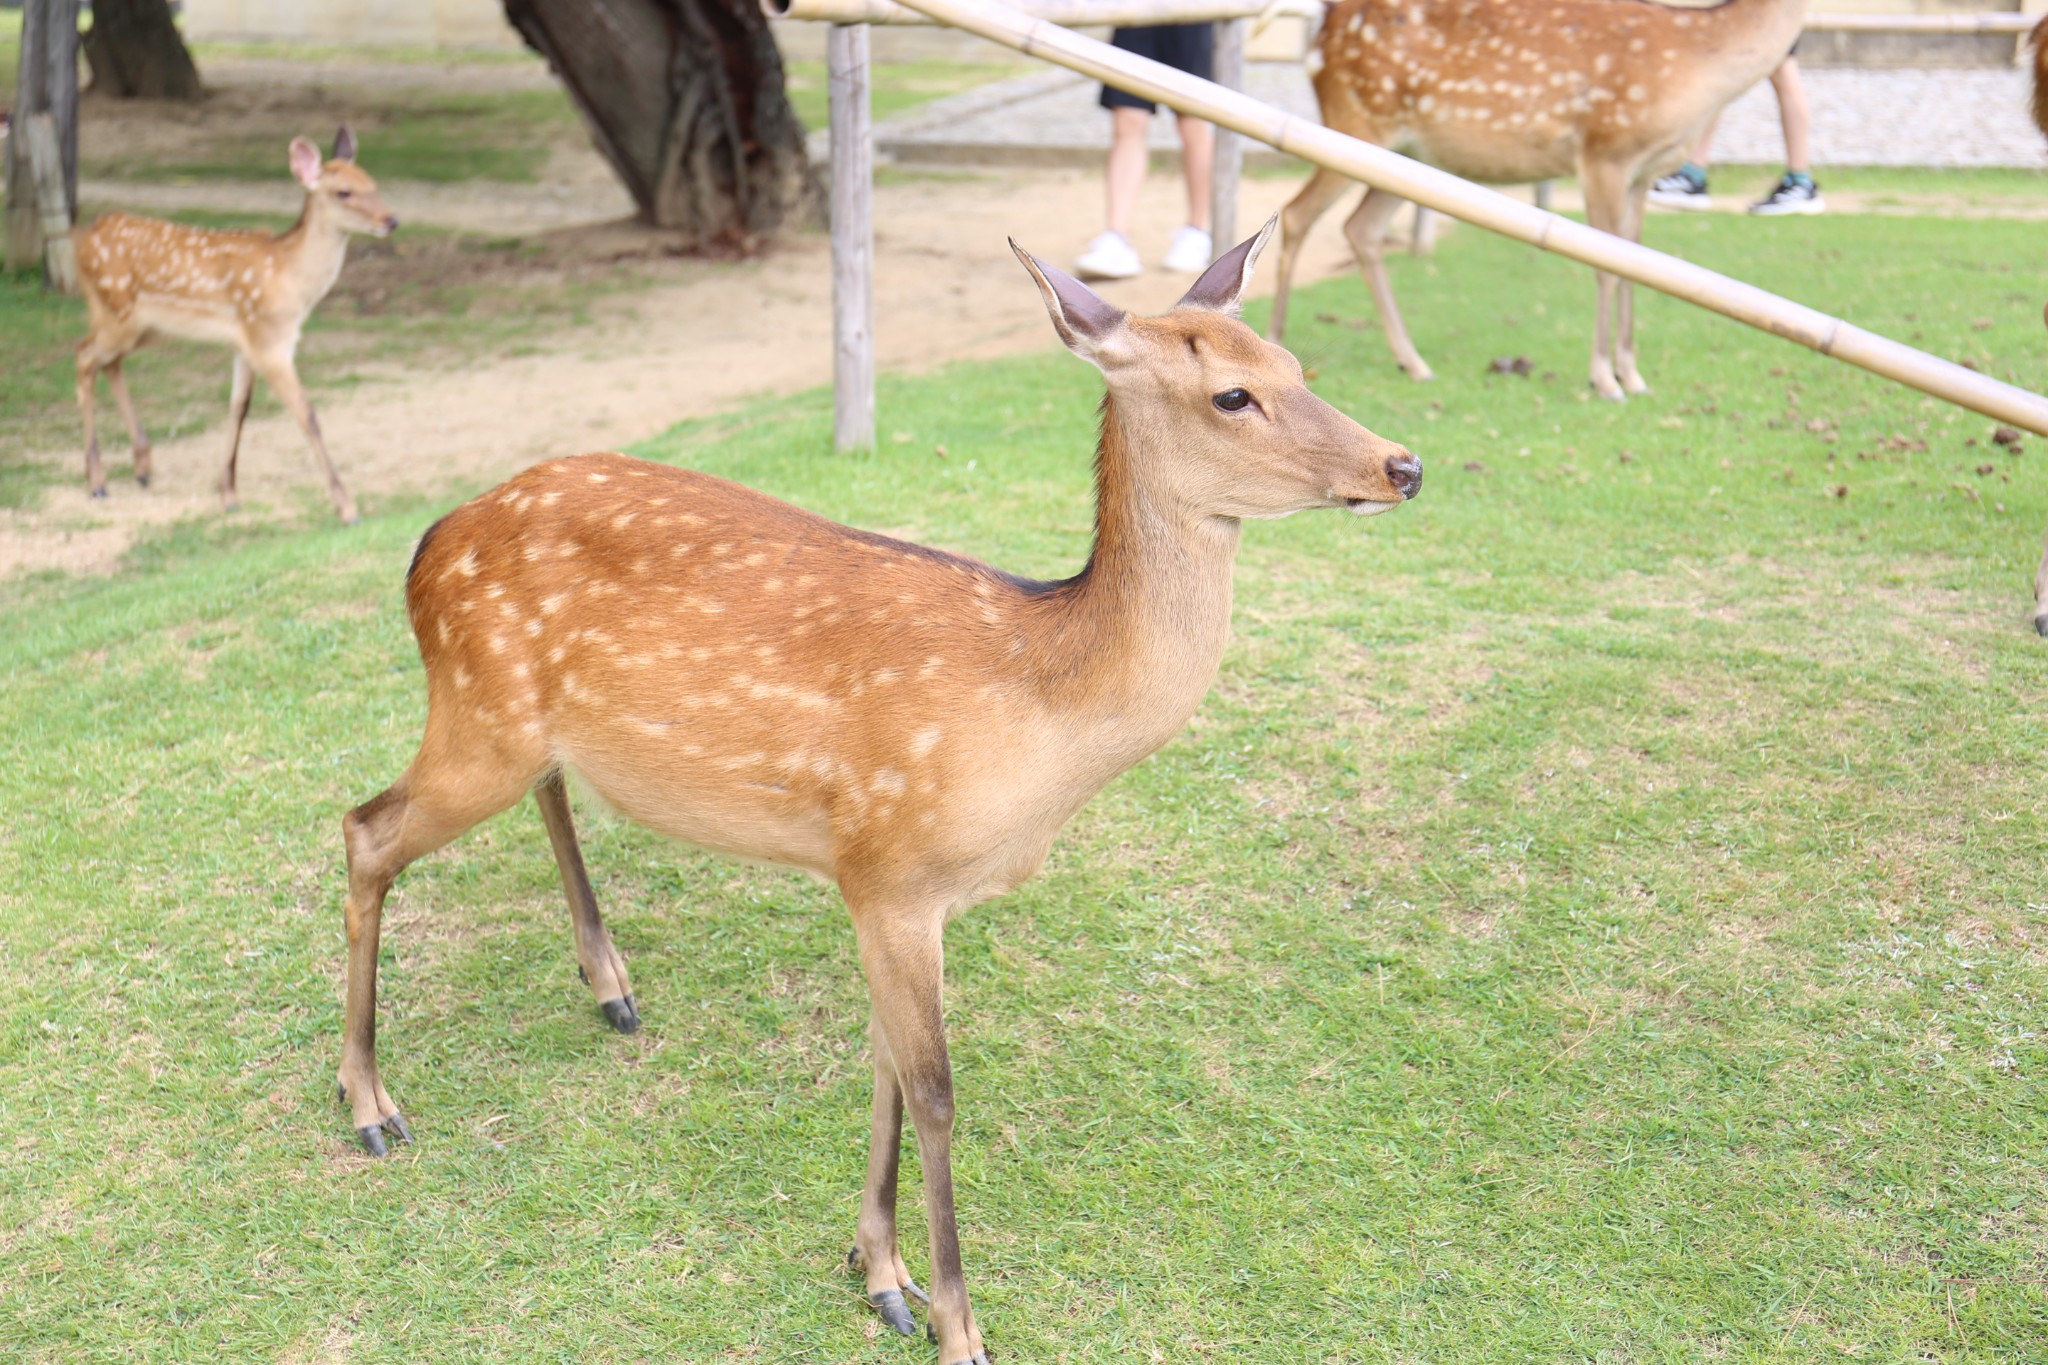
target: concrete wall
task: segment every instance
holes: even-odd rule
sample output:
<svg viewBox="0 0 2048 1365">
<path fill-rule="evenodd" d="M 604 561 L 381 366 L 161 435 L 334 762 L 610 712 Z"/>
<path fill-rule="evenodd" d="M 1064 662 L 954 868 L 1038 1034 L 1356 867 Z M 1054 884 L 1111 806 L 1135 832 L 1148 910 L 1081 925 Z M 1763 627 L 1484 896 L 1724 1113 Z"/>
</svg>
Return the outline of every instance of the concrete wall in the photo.
<svg viewBox="0 0 2048 1365">
<path fill-rule="evenodd" d="M 183 0 L 182 29 L 189 39 L 224 41 L 248 40 L 353 45 L 398 45 L 512 49 L 522 45 L 517 34 L 506 21 L 498 0 Z"/>
</svg>

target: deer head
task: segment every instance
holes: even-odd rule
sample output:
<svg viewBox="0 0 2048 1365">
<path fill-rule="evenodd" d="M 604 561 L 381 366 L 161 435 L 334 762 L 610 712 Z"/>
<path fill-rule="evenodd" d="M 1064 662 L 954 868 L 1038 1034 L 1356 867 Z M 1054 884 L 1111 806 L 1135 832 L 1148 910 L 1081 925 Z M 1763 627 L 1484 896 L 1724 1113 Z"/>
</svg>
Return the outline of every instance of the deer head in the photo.
<svg viewBox="0 0 2048 1365">
<path fill-rule="evenodd" d="M 293 139 L 289 147 L 289 164 L 295 177 L 344 230 L 368 233 L 378 237 L 388 236 L 400 223 L 379 198 L 375 181 L 354 163 L 356 145 L 352 132 L 345 124 L 337 132 L 334 157 L 323 164 L 317 146 L 303 137 Z"/>
<path fill-rule="evenodd" d="M 1068 348 L 1100 369 L 1137 465 L 1130 473 L 1158 499 L 1197 517 L 1276 518 L 1314 507 L 1343 507 L 1361 515 L 1382 512 L 1417 494 L 1421 465 L 1409 451 L 1374 434 L 1308 390 L 1300 363 L 1289 351 L 1258 336 L 1236 316 L 1256 259 L 1277 226 L 1277 216 L 1258 233 L 1215 261 L 1171 311 L 1156 318 L 1131 317 L 1079 281 L 1010 244 L 1037 283 L 1055 328 Z"/>
</svg>

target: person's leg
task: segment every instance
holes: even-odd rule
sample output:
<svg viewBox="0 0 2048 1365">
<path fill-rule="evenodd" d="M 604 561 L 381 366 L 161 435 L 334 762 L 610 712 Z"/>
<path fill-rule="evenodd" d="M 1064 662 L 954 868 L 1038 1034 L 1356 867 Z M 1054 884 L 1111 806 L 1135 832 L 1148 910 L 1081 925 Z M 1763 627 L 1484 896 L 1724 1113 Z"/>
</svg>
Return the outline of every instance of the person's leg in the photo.
<svg viewBox="0 0 2048 1365">
<path fill-rule="evenodd" d="M 1795 56 L 1789 54 L 1769 78 L 1779 104 L 1786 149 L 1786 171 L 1778 184 L 1764 200 L 1751 206 L 1751 213 L 1768 215 L 1789 214 L 1817 214 L 1825 211 L 1825 203 L 1810 172 L 1810 113 Z"/>
<path fill-rule="evenodd" d="M 1108 158 L 1106 182 L 1108 228 L 1127 239 L 1131 236 L 1137 201 L 1149 162 L 1148 132 L 1151 115 L 1146 109 L 1119 106 L 1112 109 L 1112 142 Z"/>
<path fill-rule="evenodd" d="M 1810 112 L 1800 76 L 1796 57 L 1788 56 L 1771 75 L 1770 81 L 1779 104 L 1786 151 L 1787 170 L 1797 176 L 1810 176 Z"/>
<path fill-rule="evenodd" d="M 1207 232 L 1210 225 L 1215 141 L 1213 124 L 1181 114 L 1177 121 L 1183 156 L 1188 207 L 1186 223 Z"/>
</svg>

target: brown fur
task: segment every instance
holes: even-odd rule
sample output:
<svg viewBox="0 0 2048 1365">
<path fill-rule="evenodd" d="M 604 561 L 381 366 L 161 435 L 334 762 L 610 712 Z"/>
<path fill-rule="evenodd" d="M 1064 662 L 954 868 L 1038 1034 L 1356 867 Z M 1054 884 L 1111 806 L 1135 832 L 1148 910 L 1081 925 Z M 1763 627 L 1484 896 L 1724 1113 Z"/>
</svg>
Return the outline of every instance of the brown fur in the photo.
<svg viewBox="0 0 2048 1365">
<path fill-rule="evenodd" d="M 151 475 L 151 448 L 130 400 L 122 372 L 124 357 L 159 334 L 228 345 L 237 352 L 232 375 L 229 448 L 220 488 L 225 506 L 236 505 L 235 470 L 240 435 L 257 373 L 263 376 L 297 419 L 325 468 L 331 497 L 344 521 L 355 521 L 356 509 L 328 456 L 315 414 L 296 375 L 294 357 L 303 323 L 339 277 L 349 231 L 389 232 L 397 222 L 378 198 L 375 182 L 350 160 L 338 156 L 322 165 L 313 146 L 301 138 L 292 144 L 293 163 L 308 191 L 300 220 L 286 232 L 202 229 L 119 213 L 104 215 L 76 239 L 79 271 L 91 328 L 76 350 L 77 391 L 84 421 L 89 489 L 94 497 L 107 496 L 95 428 L 94 384 L 103 369 L 131 434 L 137 480 L 146 486 Z"/>
<path fill-rule="evenodd" d="M 1177 734 L 1206 691 L 1226 642 L 1239 519 L 1323 506 L 1383 510 L 1415 492 L 1420 466 L 1308 392 L 1295 359 L 1227 315 L 1271 226 L 1204 275 L 1186 305 L 1159 319 L 1128 319 L 1062 274 L 1027 259 L 1061 334 L 1108 376 L 1097 456 L 1097 539 L 1087 566 L 1070 580 L 1037 584 L 968 558 L 845 527 L 721 478 L 606 453 L 548 462 L 458 509 L 433 527 L 412 565 L 406 601 L 427 674 L 428 716 L 420 753 L 390 792 L 348 816 L 350 972 L 341 1082 L 371 1149 L 403 1124 L 380 1081 L 374 1054 L 375 961 L 382 899 L 400 868 L 537 788 L 576 920 L 579 957 L 600 1003 L 636 1017 L 622 964 L 597 918 L 554 773 L 570 767 L 624 815 L 682 840 L 748 858 L 805 868 L 841 886 L 872 993 L 876 1084 L 869 1177 L 854 1259 L 891 1324 L 907 1330 L 910 1283 L 895 1237 L 895 1149 L 905 1108 L 916 1124 L 932 1240 L 932 1320 L 945 1362 L 985 1360 L 959 1265 L 949 1161 L 953 1095 L 940 1008 L 942 930 L 948 918 L 1029 878 L 1065 820 L 1107 782 Z M 1250 401 L 1228 412 L 1213 400 L 1241 388 Z"/>
<path fill-rule="evenodd" d="M 1309 58 L 1323 121 L 1334 130 L 1408 154 L 1467 179 L 1511 184 L 1576 174 L 1584 187 L 1590 224 L 1638 241 L 1645 194 L 1653 177 L 1672 168 L 1711 117 L 1783 60 L 1799 30 L 1804 0 L 1732 0 L 1710 9 L 1677 8 L 1638 0 L 1341 0 L 1328 11 Z M 1345 226 L 1399 365 L 1417 380 L 1432 376 L 1407 334 L 1386 276 L 1380 239 L 1403 199 L 1371 189 Z M 1590 380 L 1603 398 L 1647 390 L 1634 364 L 1632 286 L 1596 271 L 1598 300 Z M 1270 333 L 1277 341 L 1284 332 L 1289 283 L 1299 243 L 1351 182 L 1335 172 L 1320 169 L 1285 211 L 1282 250 Z M 1612 342 L 1608 331 L 1610 298 L 1617 314 Z"/>
<path fill-rule="evenodd" d="M 2032 54 L 2032 83 L 2030 110 L 2034 123 L 2044 134 L 2048 134 L 2048 18 L 2044 20 L 2032 29 L 2027 38 Z"/>
</svg>

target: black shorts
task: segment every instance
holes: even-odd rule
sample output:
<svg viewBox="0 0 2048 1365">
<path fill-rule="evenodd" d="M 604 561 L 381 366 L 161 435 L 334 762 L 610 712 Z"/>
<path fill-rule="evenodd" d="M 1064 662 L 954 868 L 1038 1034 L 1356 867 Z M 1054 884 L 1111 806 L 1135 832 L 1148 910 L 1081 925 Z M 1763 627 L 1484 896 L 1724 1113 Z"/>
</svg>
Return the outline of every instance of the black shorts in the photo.
<svg viewBox="0 0 2048 1365">
<path fill-rule="evenodd" d="M 1115 47 L 1156 61 L 1204 79 L 1212 78 L 1213 41 L 1213 23 L 1202 22 L 1114 29 L 1111 40 Z M 1156 103 L 1105 84 L 1098 99 L 1103 108 L 1130 107 L 1156 113 Z"/>
</svg>

